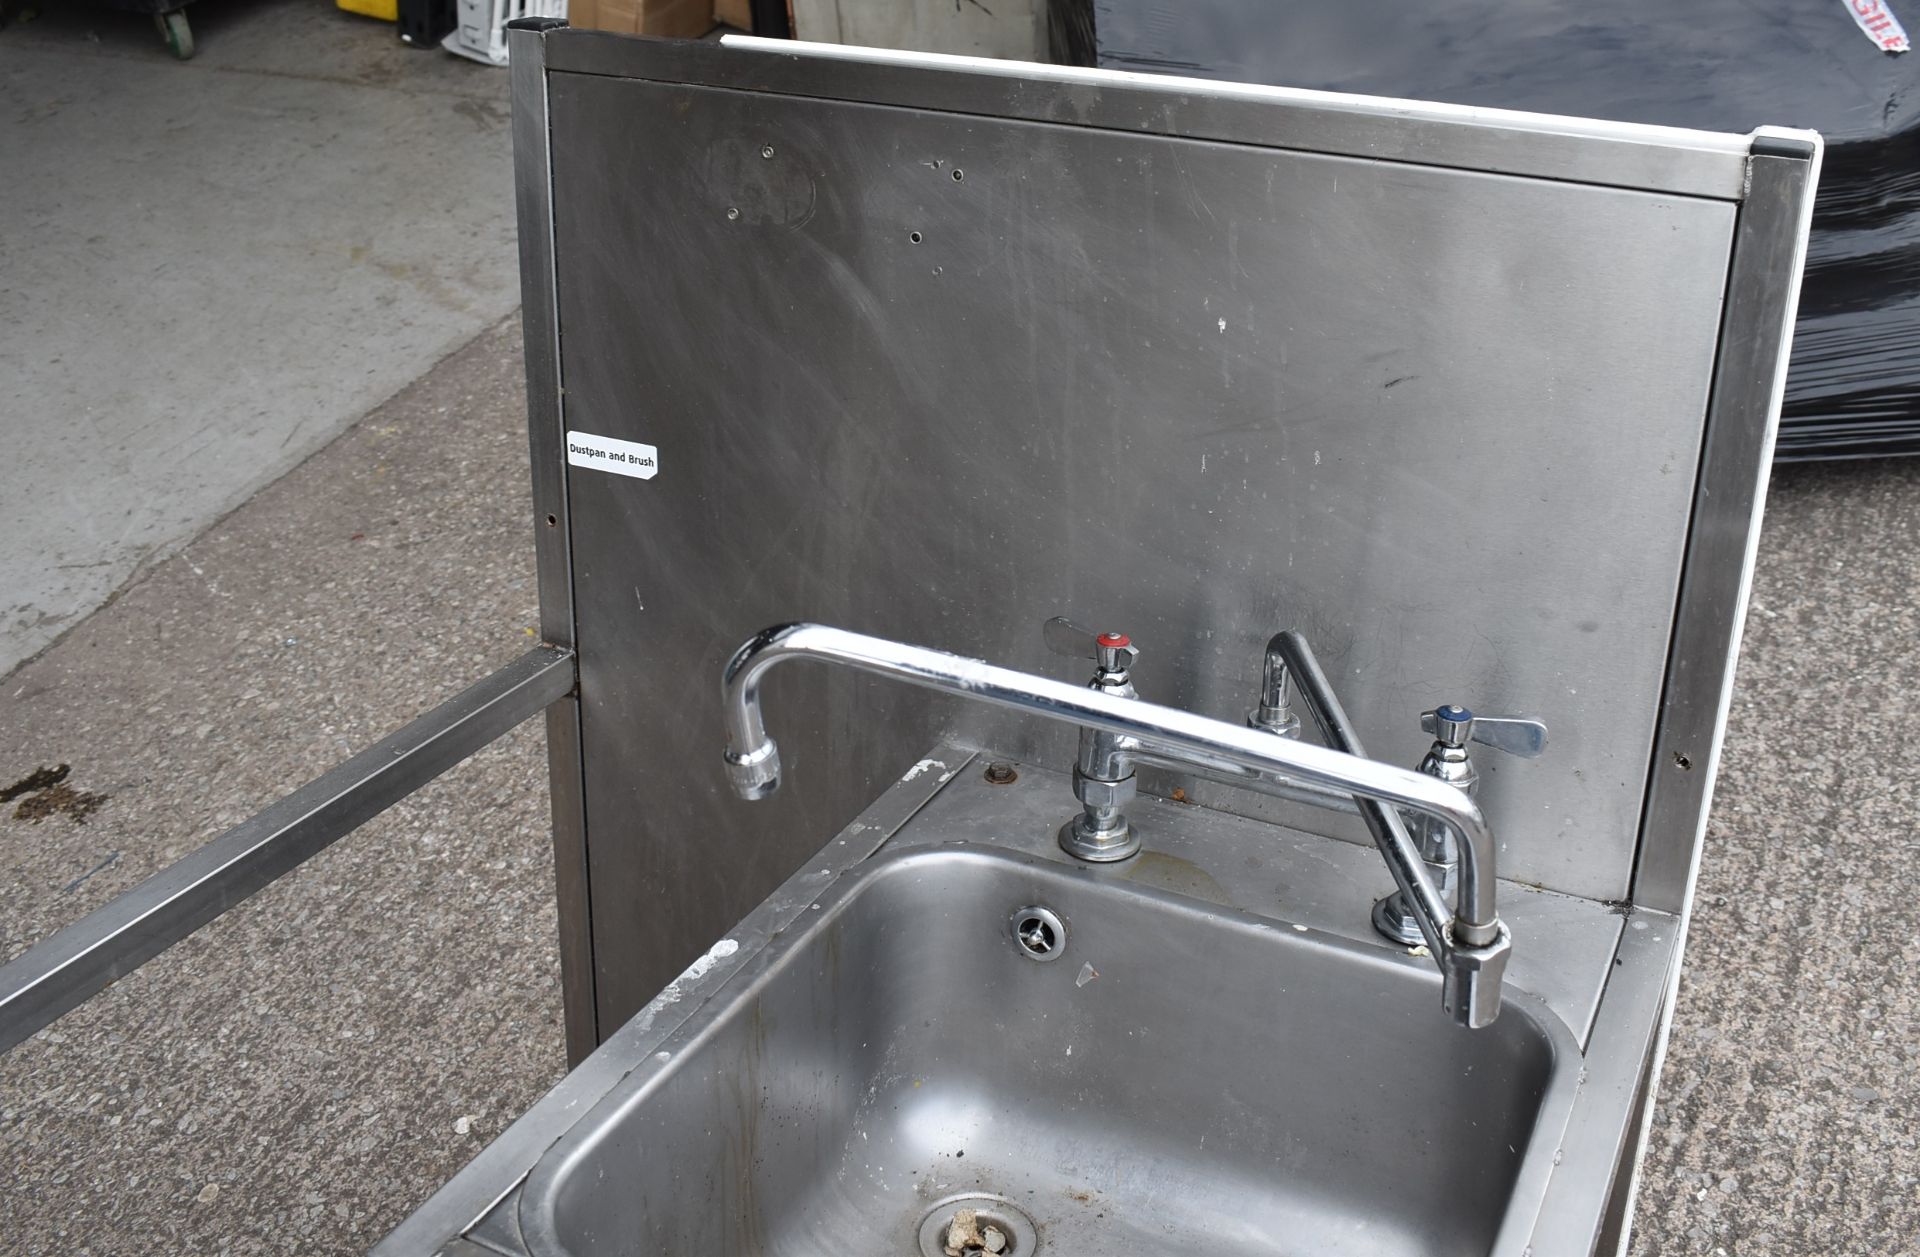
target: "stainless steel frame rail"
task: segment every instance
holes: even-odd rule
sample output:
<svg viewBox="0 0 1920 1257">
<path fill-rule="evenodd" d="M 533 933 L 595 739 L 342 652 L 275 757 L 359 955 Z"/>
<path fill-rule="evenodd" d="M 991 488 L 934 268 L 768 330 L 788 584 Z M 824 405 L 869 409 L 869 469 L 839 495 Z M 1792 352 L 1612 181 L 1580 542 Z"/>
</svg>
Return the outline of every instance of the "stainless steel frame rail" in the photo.
<svg viewBox="0 0 1920 1257">
<path fill-rule="evenodd" d="M 73 924 L 32 947 L 0 969 L 0 1052 L 6 1051 L 269 884 L 497 738 L 572 693 L 576 685 L 575 655 L 571 651 L 544 645 L 529 652 Z"/>
</svg>

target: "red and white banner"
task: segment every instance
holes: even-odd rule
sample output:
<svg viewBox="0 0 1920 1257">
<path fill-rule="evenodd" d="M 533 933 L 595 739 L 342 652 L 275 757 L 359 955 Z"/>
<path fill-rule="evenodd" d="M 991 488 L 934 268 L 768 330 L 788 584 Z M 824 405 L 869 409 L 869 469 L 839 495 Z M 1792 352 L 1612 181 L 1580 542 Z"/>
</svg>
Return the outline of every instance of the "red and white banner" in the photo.
<svg viewBox="0 0 1920 1257">
<path fill-rule="evenodd" d="M 1846 6 L 1863 32 L 1885 53 L 1906 53 L 1911 46 L 1907 35 L 1899 21 L 1882 0 L 1843 0 Z"/>
</svg>

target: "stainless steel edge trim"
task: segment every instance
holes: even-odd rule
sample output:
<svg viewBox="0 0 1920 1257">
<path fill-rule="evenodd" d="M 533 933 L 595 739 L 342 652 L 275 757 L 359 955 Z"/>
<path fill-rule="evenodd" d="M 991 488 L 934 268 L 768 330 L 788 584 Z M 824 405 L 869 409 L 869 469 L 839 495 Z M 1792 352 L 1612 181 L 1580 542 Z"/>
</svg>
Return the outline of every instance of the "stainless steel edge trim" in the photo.
<svg viewBox="0 0 1920 1257">
<path fill-rule="evenodd" d="M 462 1238 L 457 1238 L 438 1251 L 435 1257 L 502 1257 L 501 1251 L 490 1245 L 484 1245 Z"/>
<path fill-rule="evenodd" d="M 1747 155 L 1747 139 L 1731 133 L 1413 99 L 1258 84 L 1185 76 L 832 43 L 772 39 L 732 33 L 721 36 L 721 45 L 750 51 L 804 55 L 845 62 L 968 71 L 1030 80 L 1100 86 L 1108 84 L 1180 89 L 1218 97 L 1288 103 L 1340 112 L 1390 110 L 1402 118 L 1466 123 L 1617 140 L 1632 140 Z"/>
<path fill-rule="evenodd" d="M 1085 68 L 727 36 L 719 44 L 651 41 L 586 30 L 561 30 L 549 35 L 549 71 L 637 78 L 1138 132 L 1572 181 L 1732 201 L 1745 195 L 1747 136 Z"/>
<path fill-rule="evenodd" d="M 1597 1246 L 1610 1219 L 1618 1219 L 1613 1252 L 1628 1251 L 1644 1150 L 1664 1065 L 1704 838 L 1723 744 L 1760 534 L 1823 148 L 1817 135 L 1762 128 L 1755 141 L 1811 142 L 1806 157 L 1760 154 L 1751 158 L 1749 196 L 1737 223 L 1721 339 L 1688 549 L 1645 805 L 1632 896 L 1637 905 L 1677 916 L 1636 914 L 1635 924 L 1670 925 L 1671 938 L 1625 930 L 1617 962 L 1628 967 L 1650 946 L 1670 947 L 1659 981 L 1610 982 L 1598 1016 L 1588 1059 L 1607 1064 L 1607 1081 L 1619 1087 L 1631 1064 L 1636 1095 L 1625 1106 L 1627 1124 L 1609 1150 L 1588 1124 L 1589 1146 L 1569 1150 L 1565 1170 L 1607 1177 L 1608 1189 L 1598 1214 L 1574 1213 Z M 1644 1021 L 1650 986 L 1657 994 L 1650 1045 L 1616 1041 Z M 1701 528 L 1711 506 L 1714 527 Z"/>
<path fill-rule="evenodd" d="M 1805 264 L 1811 221 L 1824 153 L 1821 137 L 1801 131 L 1762 127 L 1755 132 L 1756 148 L 1763 143 L 1776 150 L 1807 144 L 1806 157 L 1755 156 L 1750 176 L 1752 209 L 1744 208 L 1737 231 L 1733 275 L 1763 274 L 1767 265 L 1784 265 L 1789 282 L 1779 294 L 1778 337 L 1767 371 L 1756 366 L 1743 381 L 1744 393 L 1725 398 L 1726 406 L 1754 406 L 1763 379 L 1765 414 L 1749 516 L 1712 731 L 1691 829 L 1665 834 L 1654 827 L 1663 806 L 1661 764 L 1670 757 L 1657 742 L 1643 822 L 1640 865 L 1636 869 L 1634 900 L 1657 909 L 1678 896 L 1673 956 L 1656 1017 L 1655 1038 L 1631 1146 L 1622 1149 L 1622 1163 L 1629 1167 L 1628 1182 L 1613 1187 L 1622 1196 L 1616 1253 L 1628 1252 L 1646 1142 L 1653 1118 L 1671 1030 L 1705 834 L 1722 751 L 1759 542 Z M 1739 245 L 1748 239 L 1749 214 L 1757 210 L 1753 234 L 1771 233 L 1775 249 L 1765 256 L 1742 258 Z M 1717 386 L 1709 411 L 1708 452 L 1716 448 L 1714 425 L 1723 400 Z M 1670 662 L 1680 658 L 1681 639 L 1677 629 Z M 1753 318 L 1763 336 L 1768 317 L 1762 312 Z M 1681 623 L 1687 623 L 1686 588 L 1682 588 Z M 1680 833 L 1690 836 L 1682 849 Z"/>
<path fill-rule="evenodd" d="M 1637 913 L 1623 935 L 1587 1048 L 1581 1090 L 1569 1119 L 1556 1167 L 1532 1236 L 1532 1251 L 1542 1254 L 1589 1253 L 1617 1191 L 1624 1190 L 1616 1175 L 1630 1141 L 1637 1138 L 1634 1100 L 1656 1046 L 1656 1020 L 1674 985 L 1682 943 L 1680 921 L 1663 913 Z"/>
<path fill-rule="evenodd" d="M 1610 1194 L 1614 1203 L 1608 1213 L 1618 1218 L 1614 1252 L 1624 1257 L 1630 1246 L 1634 1213 L 1643 1167 L 1645 1146 L 1650 1133 L 1670 1037 L 1691 920 L 1689 912 L 1674 920 L 1661 915 L 1640 917 L 1653 925 L 1671 920 L 1675 930 L 1671 957 L 1661 992 L 1651 1052 L 1638 1083 L 1638 1091 L 1621 1144 L 1620 1155 Z M 1621 961 L 1629 957 L 1623 941 Z M 1661 945 L 1661 936 L 1654 937 L 1654 945 Z M 1626 1174 L 1625 1182 L 1620 1181 L 1620 1173 Z"/>
<path fill-rule="evenodd" d="M 573 653 L 543 645 L 533 650 L 81 919 L 32 947 L 0 969 L 0 1052 L 10 1049 L 85 1000 L 285 874 L 455 764 L 570 692 L 575 682 Z"/>
<path fill-rule="evenodd" d="M 565 472 L 560 396 L 560 363 L 552 214 L 552 190 L 543 32 L 510 28 L 512 130 L 523 312 L 523 337 L 527 379 L 534 532 L 543 639 L 570 647 L 574 645 Z M 556 523 L 545 523 L 549 513 Z"/>
<path fill-rule="evenodd" d="M 1631 898 L 1636 904 L 1667 912 L 1682 912 L 1689 900 L 1717 768 L 1751 582 L 1791 340 L 1820 151 L 1816 138 L 1808 158 L 1764 155 L 1752 157 L 1751 191 L 1737 222 L 1715 373 L 1661 707 L 1658 717 Z"/>
<path fill-rule="evenodd" d="M 571 548 L 571 516 L 567 494 L 555 255 L 553 236 L 551 159 L 544 30 L 509 28 L 513 144 L 527 387 L 529 447 L 542 640 L 577 647 Z M 566 1049 L 570 1066 L 582 1060 L 600 1042 L 593 950 L 580 705 L 574 698 L 549 710 L 546 722 Z"/>
</svg>

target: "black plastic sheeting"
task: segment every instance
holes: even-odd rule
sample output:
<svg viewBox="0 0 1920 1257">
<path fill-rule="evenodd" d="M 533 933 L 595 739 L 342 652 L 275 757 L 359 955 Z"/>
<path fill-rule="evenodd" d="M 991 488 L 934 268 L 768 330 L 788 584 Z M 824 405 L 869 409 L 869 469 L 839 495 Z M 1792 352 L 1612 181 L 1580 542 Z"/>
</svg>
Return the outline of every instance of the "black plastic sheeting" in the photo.
<svg viewBox="0 0 1920 1257">
<path fill-rule="evenodd" d="M 1812 128 L 1827 138 L 1778 449 L 1780 460 L 1920 454 L 1920 94 L 1920 53 L 1884 54 L 1856 23 L 1845 0 L 1304 0 L 1048 0 L 1054 60 L 1077 64 L 1738 132 L 1766 124 Z M 1886 0 L 1897 17 L 1920 23 L 1920 0 Z"/>
</svg>

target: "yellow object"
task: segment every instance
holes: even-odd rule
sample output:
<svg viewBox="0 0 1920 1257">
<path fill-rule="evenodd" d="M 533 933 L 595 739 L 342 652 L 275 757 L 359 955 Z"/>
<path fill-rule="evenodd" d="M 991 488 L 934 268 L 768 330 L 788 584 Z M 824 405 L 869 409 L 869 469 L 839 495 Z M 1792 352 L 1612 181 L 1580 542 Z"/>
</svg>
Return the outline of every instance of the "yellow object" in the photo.
<svg viewBox="0 0 1920 1257">
<path fill-rule="evenodd" d="M 398 0 L 336 0 L 337 6 L 343 10 L 390 22 L 397 22 L 398 14 Z"/>
</svg>

